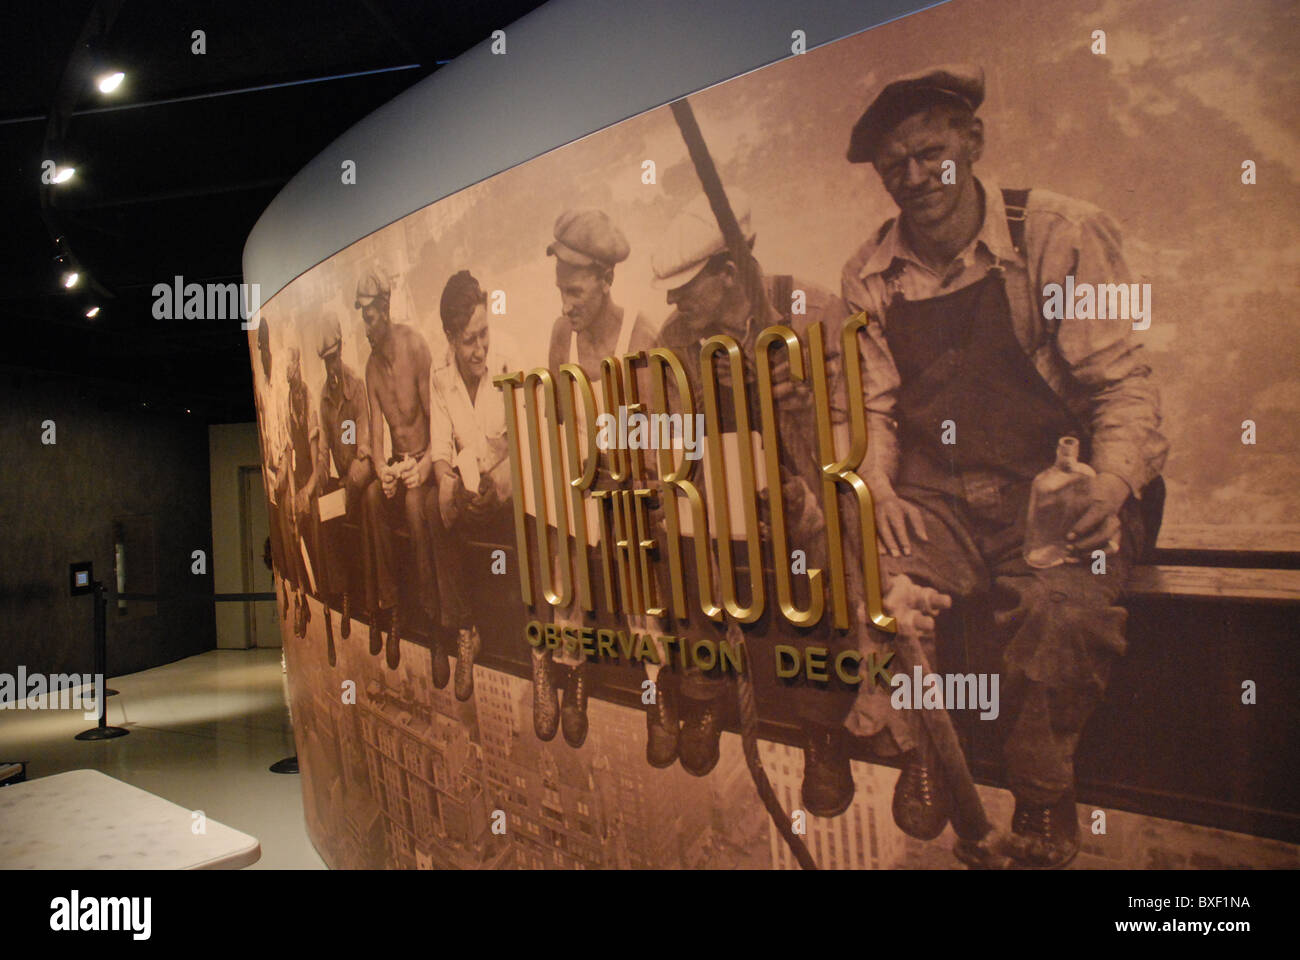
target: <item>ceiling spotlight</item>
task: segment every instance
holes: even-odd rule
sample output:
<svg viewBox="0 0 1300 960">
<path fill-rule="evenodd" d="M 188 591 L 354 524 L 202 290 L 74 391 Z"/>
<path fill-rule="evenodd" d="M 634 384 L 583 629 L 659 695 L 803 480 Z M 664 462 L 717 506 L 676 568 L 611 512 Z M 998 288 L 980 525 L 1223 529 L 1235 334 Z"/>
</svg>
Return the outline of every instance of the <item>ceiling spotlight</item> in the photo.
<svg viewBox="0 0 1300 960">
<path fill-rule="evenodd" d="M 100 306 L 91 306 L 85 313 L 86 318 L 93 319 L 100 313 Z"/>
<path fill-rule="evenodd" d="M 52 183 L 60 184 L 65 182 L 72 178 L 75 173 L 75 168 L 71 167 L 62 167 L 57 169 L 52 179 Z"/>
<path fill-rule="evenodd" d="M 80 281 L 79 273 L 75 271 L 68 271 L 63 274 L 62 281 L 64 287 L 70 289 L 76 285 Z"/>
<path fill-rule="evenodd" d="M 111 93 L 119 88 L 124 79 L 124 73 L 120 71 L 116 71 L 102 76 L 98 79 L 97 84 L 99 91 L 106 94 Z"/>
</svg>

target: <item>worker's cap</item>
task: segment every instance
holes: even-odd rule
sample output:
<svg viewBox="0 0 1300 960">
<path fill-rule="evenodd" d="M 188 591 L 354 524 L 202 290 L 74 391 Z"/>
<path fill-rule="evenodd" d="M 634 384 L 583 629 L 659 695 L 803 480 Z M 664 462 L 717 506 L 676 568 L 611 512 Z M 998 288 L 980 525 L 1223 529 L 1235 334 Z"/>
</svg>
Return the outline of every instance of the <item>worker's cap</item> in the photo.
<svg viewBox="0 0 1300 960">
<path fill-rule="evenodd" d="M 882 138 L 910 115 L 938 103 L 949 102 L 962 104 L 973 112 L 983 103 L 985 86 L 982 67 L 966 64 L 946 64 L 894 79 L 880 89 L 853 128 L 846 158 L 853 163 L 870 162 Z"/>
<path fill-rule="evenodd" d="M 342 333 L 340 320 L 333 310 L 324 312 L 320 318 L 317 328 L 317 355 L 323 358 L 337 350 L 341 349 Z"/>
<path fill-rule="evenodd" d="M 695 278 L 712 258 L 728 251 L 724 236 L 705 194 L 700 194 L 670 222 L 651 258 L 654 277 L 652 284 L 656 289 L 671 290 L 685 285 Z M 729 199 L 734 215 L 747 242 L 752 243 L 755 236 L 750 224 L 750 209 L 747 197 L 739 191 L 729 191 Z"/>
<path fill-rule="evenodd" d="M 554 226 L 554 241 L 547 248 L 546 253 L 575 266 L 592 266 L 611 267 L 627 259 L 630 253 L 630 248 L 625 236 L 603 211 L 592 209 L 574 209 L 563 212 L 557 219 Z"/>
<path fill-rule="evenodd" d="M 368 305 L 376 299 L 389 300 L 391 291 L 389 282 L 376 271 L 372 270 L 362 275 L 357 286 L 355 308 L 361 309 Z"/>
</svg>

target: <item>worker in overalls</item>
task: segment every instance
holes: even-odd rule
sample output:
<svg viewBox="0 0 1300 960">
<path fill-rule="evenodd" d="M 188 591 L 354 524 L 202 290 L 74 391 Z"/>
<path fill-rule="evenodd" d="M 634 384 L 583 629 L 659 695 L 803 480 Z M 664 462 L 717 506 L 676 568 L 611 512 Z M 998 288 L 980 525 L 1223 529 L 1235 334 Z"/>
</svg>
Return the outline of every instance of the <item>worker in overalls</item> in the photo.
<svg viewBox="0 0 1300 960">
<path fill-rule="evenodd" d="M 866 311 L 870 322 L 861 335 L 869 440 L 863 475 L 874 496 L 884 578 L 903 576 L 952 596 L 989 595 L 1003 637 L 1002 712 L 1011 727 L 1003 752 L 1016 805 L 1005 851 L 1023 866 L 1052 867 L 1067 864 L 1079 847 L 1072 761 L 1083 726 L 1103 695 L 1112 662 L 1125 651 L 1126 612 L 1118 603 L 1126 577 L 1152 526 L 1149 507 L 1164 493 L 1158 478 L 1166 456 L 1157 389 L 1129 317 L 1049 319 L 1043 305 L 1047 284 L 1120 284 L 1135 280 L 1124 261 L 1116 221 L 1090 204 L 1043 190 L 1005 190 L 971 173 L 984 145 L 982 121 L 974 115 L 985 94 L 980 68 L 951 64 L 896 79 L 882 88 L 853 129 L 847 159 L 872 164 L 901 214 L 878 228 L 844 266 L 842 295 L 853 312 Z M 894 797 L 894 816 L 906 833 L 925 839 L 936 837 L 947 820 L 945 790 L 915 711 L 890 707 L 890 690 L 864 685 L 847 726 L 908 754 Z M 1030 482 L 1052 463 L 1059 437 L 1079 439 L 1079 460 L 1091 466 L 1084 506 L 1068 535 L 1070 561 L 1044 569 L 1030 567 L 1022 556 Z M 961 841 L 955 852 L 970 864 L 980 859 Z"/>
</svg>

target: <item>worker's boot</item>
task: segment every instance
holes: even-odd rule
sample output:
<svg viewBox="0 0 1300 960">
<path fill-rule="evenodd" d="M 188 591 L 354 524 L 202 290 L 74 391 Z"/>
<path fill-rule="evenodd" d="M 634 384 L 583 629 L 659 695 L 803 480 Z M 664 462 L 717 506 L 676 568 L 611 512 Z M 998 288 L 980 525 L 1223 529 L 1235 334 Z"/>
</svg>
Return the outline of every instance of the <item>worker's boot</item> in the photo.
<svg viewBox="0 0 1300 960">
<path fill-rule="evenodd" d="M 341 617 L 340 632 L 342 639 L 346 640 L 350 637 L 351 617 L 351 601 L 349 593 L 344 592 L 342 596 L 341 607 Z"/>
<path fill-rule="evenodd" d="M 449 659 L 443 642 L 435 636 L 430 650 L 432 671 L 432 678 L 435 688 L 442 689 L 448 684 L 450 677 L 450 668 Z"/>
<path fill-rule="evenodd" d="M 720 755 L 720 740 L 722 725 L 720 698 L 702 701 L 685 698 L 682 706 L 683 721 L 678 743 L 679 757 L 683 769 L 697 777 L 706 776 L 716 765 Z"/>
<path fill-rule="evenodd" d="M 557 692 L 553 682 L 551 673 L 552 659 L 549 651 L 533 649 L 531 653 L 532 670 L 533 718 L 535 734 L 541 741 L 549 741 L 553 739 L 558 729 L 560 712 Z"/>
<path fill-rule="evenodd" d="M 680 724 L 674 696 L 665 687 L 666 672 L 661 669 L 654 690 L 654 701 L 646 706 L 646 718 L 647 734 L 646 755 L 647 761 L 653 768 L 664 768 L 671 766 L 678 756 Z"/>
<path fill-rule="evenodd" d="M 400 638 L 405 629 L 406 625 L 401 616 L 402 611 L 400 606 L 394 606 L 391 612 L 391 624 L 385 649 L 386 663 L 389 669 L 396 669 L 400 663 Z"/>
<path fill-rule="evenodd" d="M 477 627 L 471 627 L 458 630 L 457 645 L 457 662 L 455 674 L 455 696 L 459 701 L 468 701 L 473 693 L 473 669 L 476 657 L 481 646 L 481 640 Z"/>
<path fill-rule="evenodd" d="M 985 836 L 978 841 L 974 841 L 957 838 L 953 848 L 953 853 L 960 861 L 972 869 L 1012 869 L 1019 865 L 1010 855 L 1011 850 L 1018 839 L 999 830 L 989 829 Z"/>
<path fill-rule="evenodd" d="M 383 626 L 388 612 L 381 607 L 371 611 L 369 634 L 369 651 L 372 656 L 376 656 L 383 650 Z"/>
<path fill-rule="evenodd" d="M 1064 867 L 1074 859 L 1079 849 L 1079 831 L 1074 796 L 1069 794 L 1054 804 L 1034 804 L 1017 798 L 1013 817 L 1010 853 L 1021 866 L 1040 869 L 1052 869 Z"/>
<path fill-rule="evenodd" d="M 948 798 L 946 789 L 930 751 L 917 747 L 906 761 L 895 787 L 892 804 L 892 811 L 895 822 L 904 833 L 921 840 L 932 840 L 942 832 L 948 821 Z"/>
<path fill-rule="evenodd" d="M 588 731 L 586 676 L 586 664 L 584 660 L 572 669 L 565 692 L 561 716 L 561 725 L 565 741 L 574 748 L 582 747 Z"/>
<path fill-rule="evenodd" d="M 851 804 L 855 793 L 849 758 L 845 749 L 843 727 L 815 723 L 810 728 L 804 756 L 804 772 L 801 792 L 804 806 L 807 812 L 819 817 L 831 818 L 841 815 Z"/>
</svg>

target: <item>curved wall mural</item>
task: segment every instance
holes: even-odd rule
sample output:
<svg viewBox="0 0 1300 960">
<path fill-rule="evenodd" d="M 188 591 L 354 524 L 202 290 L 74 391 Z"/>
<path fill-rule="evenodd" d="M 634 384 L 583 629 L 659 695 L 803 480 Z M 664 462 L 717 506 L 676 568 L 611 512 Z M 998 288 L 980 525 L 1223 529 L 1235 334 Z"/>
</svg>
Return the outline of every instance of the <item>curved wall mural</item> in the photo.
<svg viewBox="0 0 1300 960">
<path fill-rule="evenodd" d="M 1299 530 L 1293 365 L 1295 290 L 1277 283 L 1295 236 L 1282 215 L 1296 189 L 1287 130 L 1265 109 L 1235 110 L 1225 89 L 1272 97 L 1263 75 L 1292 68 L 1263 17 L 1245 23 L 1225 4 L 1121 3 L 1098 54 L 1093 20 L 1068 3 L 951 3 L 781 61 L 631 118 L 467 187 L 366 236 L 297 277 L 263 306 L 249 335 L 293 713 L 309 831 L 330 867 L 454 868 L 1052 866 L 1083 853 L 1112 865 L 1151 866 L 1155 841 L 1107 845 L 1077 828 L 1024 825 L 1088 799 L 1075 760 L 1110 773 L 1106 744 L 1087 746 L 1086 723 L 1115 709 L 1107 683 L 1150 682 L 1155 709 L 1179 699 L 1174 678 L 1126 675 L 1126 621 L 1152 597 L 1130 589 L 1162 536 L 1222 543 L 1263 535 L 1289 551 Z M 1251 416 L 1272 431 L 1260 453 L 1238 439 Z M 1247 838 L 1222 850 L 1226 863 L 1263 862 Z M 1271 164 L 1268 183 L 1246 185 L 1244 158 Z M 1134 800 L 1129 809 L 1178 820 L 1177 812 Z M 1025 557 L 1025 536 L 1058 549 Z"/>
</svg>

